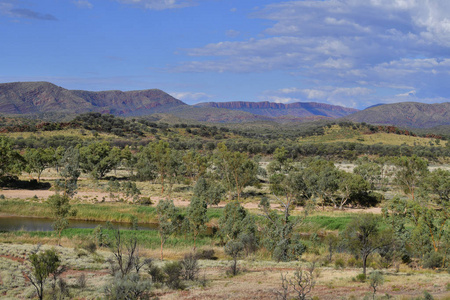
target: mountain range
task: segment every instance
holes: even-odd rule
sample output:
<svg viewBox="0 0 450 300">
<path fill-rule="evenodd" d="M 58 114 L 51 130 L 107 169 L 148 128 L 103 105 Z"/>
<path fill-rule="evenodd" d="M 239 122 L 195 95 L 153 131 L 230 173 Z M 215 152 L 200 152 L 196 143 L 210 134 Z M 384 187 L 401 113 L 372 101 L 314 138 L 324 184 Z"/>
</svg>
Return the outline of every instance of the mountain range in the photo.
<svg viewBox="0 0 450 300">
<path fill-rule="evenodd" d="M 284 122 L 305 122 L 324 119 L 344 119 L 358 122 L 419 128 L 450 125 L 450 102 L 438 104 L 427 104 L 410 102 L 391 104 L 376 105 L 360 111 L 356 109 L 322 103 L 310 102 L 300 102 L 287 104 L 267 102 L 249 102 L 244 101 L 199 103 L 195 105 L 189 105 L 158 89 L 153 89 L 134 91 L 95 91 L 68 90 L 48 82 L 14 82 L 0 84 L 0 114 L 7 115 L 43 116 L 48 119 L 55 118 L 62 118 L 76 114 L 90 112 L 110 113 L 117 116 L 130 117 L 148 116 L 154 114 L 168 114 L 179 119 L 218 123 L 238 123 L 267 121 Z"/>
</svg>

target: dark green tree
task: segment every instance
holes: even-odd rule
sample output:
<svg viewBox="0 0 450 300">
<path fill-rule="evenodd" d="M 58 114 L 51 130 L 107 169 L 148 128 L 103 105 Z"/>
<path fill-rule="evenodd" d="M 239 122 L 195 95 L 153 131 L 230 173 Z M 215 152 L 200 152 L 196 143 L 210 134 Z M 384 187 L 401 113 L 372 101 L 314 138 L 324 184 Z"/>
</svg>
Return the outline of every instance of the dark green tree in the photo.
<svg viewBox="0 0 450 300">
<path fill-rule="evenodd" d="M 188 221 L 190 230 L 192 233 L 194 240 L 194 252 L 196 249 L 196 242 L 198 235 L 206 230 L 206 224 L 208 220 L 207 213 L 207 204 L 205 200 L 197 197 L 193 197 L 187 209 L 186 213 L 186 217 Z"/>
<path fill-rule="evenodd" d="M 53 216 L 55 220 L 52 225 L 54 230 L 58 232 L 58 244 L 60 244 L 61 236 L 62 231 L 67 228 L 69 224 L 68 221 L 68 217 L 76 215 L 76 210 L 72 209 L 68 195 L 63 195 L 56 193 L 48 198 L 47 202 L 52 212 Z"/>
<path fill-rule="evenodd" d="M 168 237 L 174 233 L 176 229 L 175 223 L 177 216 L 177 210 L 174 205 L 172 200 L 160 200 L 156 208 L 156 212 L 158 216 L 158 229 L 160 237 L 160 256 L 163 261 L 163 247 Z"/>
<path fill-rule="evenodd" d="M 393 242 L 392 235 L 389 231 L 382 232 L 380 228 L 382 219 L 376 215 L 370 214 L 361 214 L 354 218 L 347 226 L 342 235 L 342 239 L 349 250 L 356 255 L 361 257 L 363 264 L 363 274 L 366 275 L 367 261 L 368 256 L 377 250 Z"/>
<path fill-rule="evenodd" d="M 92 175 L 96 179 L 100 179 L 104 177 L 108 172 L 112 170 L 120 163 L 121 157 L 121 151 L 116 147 L 111 147 L 107 141 L 100 142 L 95 142 L 85 147 L 80 147 L 80 166 L 83 171 Z"/>
<path fill-rule="evenodd" d="M 214 181 L 209 178 L 200 177 L 197 181 L 195 185 L 193 190 L 194 196 L 203 199 L 209 205 L 218 205 L 223 198 L 226 191 L 222 185 L 218 182 Z"/>
<path fill-rule="evenodd" d="M 44 287 L 46 281 L 50 275 L 56 273 L 61 264 L 60 259 L 55 250 L 54 249 L 48 250 L 42 252 L 34 253 L 30 254 L 29 260 L 31 263 L 32 269 L 31 273 L 29 277 L 30 281 L 35 288 L 39 299 L 42 300 L 44 296 Z"/>
<path fill-rule="evenodd" d="M 25 150 L 24 156 L 26 163 L 25 170 L 29 173 L 36 172 L 38 176 L 38 182 L 40 182 L 40 178 L 43 171 L 48 168 L 54 165 L 55 155 L 55 150 L 52 148 L 40 148 L 36 149 L 32 148 L 29 148 Z"/>
</svg>

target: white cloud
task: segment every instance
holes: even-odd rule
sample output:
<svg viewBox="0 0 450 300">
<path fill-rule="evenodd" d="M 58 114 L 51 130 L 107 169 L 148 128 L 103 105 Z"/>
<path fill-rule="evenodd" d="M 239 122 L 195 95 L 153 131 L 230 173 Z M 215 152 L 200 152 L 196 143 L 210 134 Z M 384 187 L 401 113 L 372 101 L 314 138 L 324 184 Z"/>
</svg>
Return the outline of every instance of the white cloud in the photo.
<svg viewBox="0 0 450 300">
<path fill-rule="evenodd" d="M 211 100 L 214 96 L 205 93 L 199 92 L 172 92 L 168 94 L 170 94 L 175 98 L 181 100 L 185 102 L 194 103 L 203 102 Z"/>
<path fill-rule="evenodd" d="M 240 35 L 240 32 L 235 30 L 227 30 L 226 32 L 226 36 L 231 37 L 236 37 Z"/>
<path fill-rule="evenodd" d="M 142 7 L 146 9 L 155 10 L 162 10 L 169 9 L 182 8 L 196 5 L 196 2 L 193 0 L 115 0 L 117 1 L 126 4 L 136 5 Z"/>
<path fill-rule="evenodd" d="M 283 71 L 302 80 L 311 86 L 300 96 L 319 101 L 350 103 L 359 97 L 376 103 L 380 102 L 380 96 L 374 96 L 377 90 L 383 89 L 382 96 L 391 93 L 391 98 L 403 94 L 409 90 L 414 90 L 418 99 L 438 99 L 450 93 L 450 4 L 448 0 L 315 0 L 281 2 L 271 4 L 257 10 L 250 17 L 271 21 L 270 25 L 256 37 L 241 41 L 224 41 L 184 50 L 189 59 L 172 69 L 177 72 L 225 72 L 248 73 L 275 71 Z M 293 101 L 301 98 L 272 95 L 274 101 Z"/>
<path fill-rule="evenodd" d="M 89 1 L 85 0 L 75 0 L 73 1 L 72 1 L 77 7 L 82 8 L 86 8 L 90 9 L 93 8 L 92 2 L 91 4 Z"/>
</svg>

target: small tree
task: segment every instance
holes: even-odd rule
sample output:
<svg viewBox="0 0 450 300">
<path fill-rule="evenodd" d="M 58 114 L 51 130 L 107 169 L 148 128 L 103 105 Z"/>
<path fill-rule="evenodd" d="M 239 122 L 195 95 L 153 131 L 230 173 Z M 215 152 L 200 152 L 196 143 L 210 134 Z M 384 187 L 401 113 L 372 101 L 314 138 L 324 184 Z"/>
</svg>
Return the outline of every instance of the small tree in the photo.
<svg viewBox="0 0 450 300">
<path fill-rule="evenodd" d="M 60 245 L 61 235 L 62 231 L 67 228 L 69 224 L 67 217 L 76 215 L 76 210 L 73 210 L 70 204 L 70 198 L 66 195 L 61 195 L 57 193 L 49 197 L 47 201 L 52 211 L 53 215 L 55 219 L 54 223 L 52 225 L 54 230 L 58 232 L 58 245 Z"/>
<path fill-rule="evenodd" d="M 372 214 L 363 214 L 354 218 L 347 226 L 343 234 L 344 242 L 346 245 L 352 252 L 361 256 L 363 263 L 363 274 L 366 275 L 367 259 L 373 252 L 393 242 L 392 235 L 389 231 L 381 232 L 380 227 L 381 218 L 378 217 Z"/>
<path fill-rule="evenodd" d="M 244 246 L 242 242 L 238 241 L 231 240 L 226 244 L 225 249 L 225 253 L 230 256 L 231 256 L 233 260 L 232 264 L 230 268 L 231 274 L 232 275 L 234 276 L 238 274 L 239 270 L 237 266 L 237 261 L 239 257 L 243 254 Z"/>
<path fill-rule="evenodd" d="M 384 283 L 384 278 L 381 272 L 379 271 L 373 271 L 369 276 L 369 281 L 368 281 L 370 286 L 373 290 L 373 299 L 375 299 L 375 295 L 378 287 Z"/>
<path fill-rule="evenodd" d="M 176 229 L 175 224 L 177 214 L 177 210 L 174 205 L 172 200 L 160 200 L 156 208 L 156 212 L 158 216 L 158 223 L 159 221 L 158 229 L 160 237 L 160 255 L 162 261 L 163 259 L 163 248 L 164 244 L 169 236 L 173 234 Z"/>
<path fill-rule="evenodd" d="M 311 299 L 310 294 L 316 283 L 316 280 L 318 275 L 315 271 L 315 263 L 312 263 L 309 268 L 305 269 L 299 268 L 295 271 L 292 278 L 288 278 L 288 274 L 285 275 L 281 274 L 281 290 L 275 290 L 274 293 L 279 300 L 287 300 L 291 299 L 302 300 Z M 291 294 L 294 294 L 294 297 L 291 297 Z"/>
<path fill-rule="evenodd" d="M 188 207 L 187 212 L 187 219 L 189 223 L 189 228 L 193 235 L 194 241 L 194 252 L 196 249 L 196 239 L 200 233 L 206 230 L 206 222 L 208 221 L 207 212 L 207 202 L 200 198 L 193 197 Z"/>
<path fill-rule="evenodd" d="M 35 288 L 39 298 L 41 300 L 43 299 L 44 291 L 44 286 L 46 281 L 50 275 L 58 271 L 58 269 L 60 266 L 60 261 L 59 257 L 54 249 L 53 249 L 42 252 L 30 254 L 29 260 L 32 266 L 32 270 L 29 277 L 30 281 Z"/>
</svg>

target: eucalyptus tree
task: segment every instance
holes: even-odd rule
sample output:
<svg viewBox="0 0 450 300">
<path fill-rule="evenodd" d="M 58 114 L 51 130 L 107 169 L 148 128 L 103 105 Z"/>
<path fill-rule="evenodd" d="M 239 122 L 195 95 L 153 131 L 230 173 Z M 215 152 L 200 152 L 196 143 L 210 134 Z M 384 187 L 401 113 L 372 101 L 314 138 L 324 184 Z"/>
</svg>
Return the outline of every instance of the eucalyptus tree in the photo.
<svg viewBox="0 0 450 300">
<path fill-rule="evenodd" d="M 38 176 L 38 182 L 40 182 L 40 178 L 43 171 L 48 168 L 54 165 L 55 155 L 55 150 L 52 148 L 40 148 L 36 149 L 32 148 L 27 148 L 25 151 L 24 156 L 26 163 L 25 170 L 29 173 L 36 172 Z"/>
<path fill-rule="evenodd" d="M 343 240 L 348 249 L 353 253 L 361 257 L 363 264 L 363 274 L 366 275 L 367 261 L 368 257 L 377 250 L 389 244 L 393 241 L 391 232 L 381 230 L 381 218 L 372 214 L 361 214 L 354 218 L 347 226 L 342 235 Z"/>
<path fill-rule="evenodd" d="M 112 147 L 106 140 L 101 142 L 95 142 L 88 145 L 79 149 L 80 153 L 80 166 L 83 171 L 92 175 L 96 179 L 100 179 L 104 177 L 108 172 L 112 170 L 120 163 L 121 157 L 120 149 L 116 147 Z"/>
<path fill-rule="evenodd" d="M 158 230 L 160 237 L 160 255 L 162 261 L 163 259 L 163 247 L 167 239 L 171 235 L 175 232 L 176 228 L 177 209 L 174 204 L 172 200 L 160 200 L 156 208 L 156 212 L 158 216 Z"/>
<path fill-rule="evenodd" d="M 214 165 L 219 175 L 223 180 L 225 186 L 229 194 L 230 201 L 234 192 L 237 196 L 237 201 L 240 201 L 241 194 L 245 187 L 258 184 L 259 182 L 257 177 L 259 166 L 249 158 L 247 154 L 235 151 L 229 151 L 224 143 L 219 143 L 216 150 Z"/>
<path fill-rule="evenodd" d="M 192 233 L 194 240 L 194 252 L 196 249 L 196 242 L 197 238 L 200 234 L 206 230 L 206 224 L 208 220 L 207 213 L 207 204 L 205 200 L 194 196 L 191 200 L 186 212 L 186 216 L 189 226 L 190 232 Z"/>
</svg>

